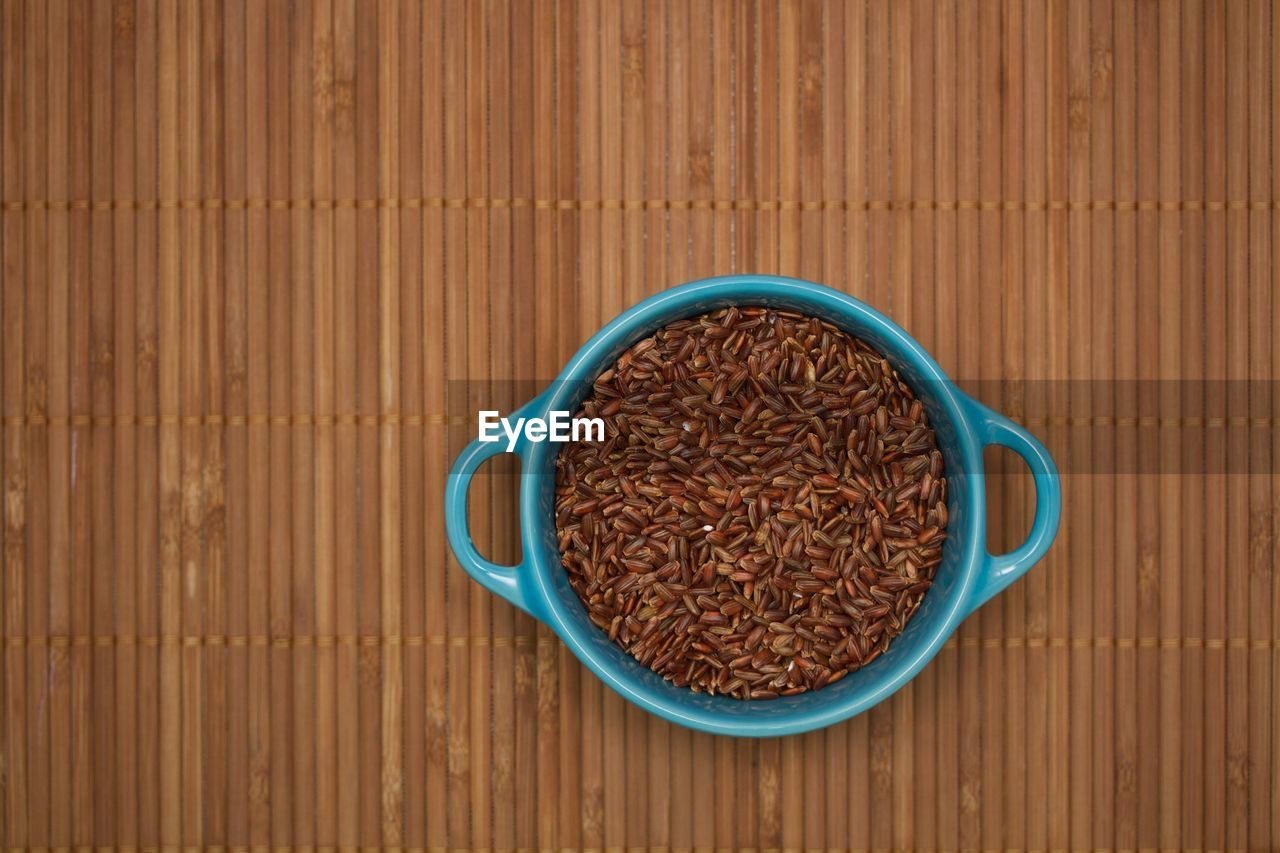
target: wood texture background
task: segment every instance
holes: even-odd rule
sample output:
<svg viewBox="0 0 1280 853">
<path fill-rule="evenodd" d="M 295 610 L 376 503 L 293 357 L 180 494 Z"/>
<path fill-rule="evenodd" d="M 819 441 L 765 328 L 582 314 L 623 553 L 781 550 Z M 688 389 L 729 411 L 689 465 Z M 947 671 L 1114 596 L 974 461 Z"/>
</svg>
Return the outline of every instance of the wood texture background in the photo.
<svg viewBox="0 0 1280 853">
<path fill-rule="evenodd" d="M 0 672 L 0 846 L 12 853 L 391 853 L 484 851 L 1258 849 L 1280 848 L 1280 585 L 1275 577 L 1279 446 L 1270 383 L 1280 370 L 1277 236 L 1280 181 L 1280 7 L 1264 0 L 1038 2 L 1029 0 L 551 2 L 0 0 L 0 289 L 4 503 Z M 698 735 L 658 722 L 603 688 L 547 632 L 470 582 L 446 551 L 439 505 L 446 471 L 486 397 L 505 409 L 525 401 L 601 323 L 647 294 L 692 278 L 735 271 L 792 273 L 843 289 L 892 314 L 962 381 L 1010 380 L 1000 405 L 1047 438 L 1067 475 L 1064 529 L 1048 560 L 978 614 L 909 687 L 863 717 L 811 735 L 758 743 Z M 491 555 L 514 562 L 518 549 L 509 470 L 477 481 L 472 524 Z M 1024 480 L 1005 476 L 993 488 L 992 548 L 1016 544 L 1031 514 Z"/>
</svg>

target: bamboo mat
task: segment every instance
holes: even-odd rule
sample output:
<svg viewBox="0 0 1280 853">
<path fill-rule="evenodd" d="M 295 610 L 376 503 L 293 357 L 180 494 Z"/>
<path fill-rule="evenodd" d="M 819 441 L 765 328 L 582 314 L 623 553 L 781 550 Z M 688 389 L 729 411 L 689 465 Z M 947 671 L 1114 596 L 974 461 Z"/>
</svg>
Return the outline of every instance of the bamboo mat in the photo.
<svg viewBox="0 0 1280 853">
<path fill-rule="evenodd" d="M 4 504 L 0 673 L 0 846 L 12 853 L 422 853 L 876 850 L 1256 850 L 1280 848 L 1280 584 L 1275 576 L 1280 439 L 1272 412 L 1279 323 L 1280 9 L 1269 2 L 1037 2 L 1026 0 L 557 2 L 0 0 L 0 338 Z M 469 581 L 446 550 L 439 507 L 446 472 L 484 402 L 508 410 L 528 399 L 599 326 L 639 298 L 687 279 L 740 270 L 798 275 L 843 289 L 892 314 L 968 387 L 1025 422 L 1049 442 L 1065 474 L 1065 526 L 1048 560 L 974 616 L 911 686 L 867 714 L 819 733 L 761 743 L 697 735 L 650 718 L 604 688 L 546 631 Z M 472 526 L 487 553 L 514 563 L 518 550 L 510 468 L 476 480 Z M 995 456 L 991 548 L 1014 546 L 1028 526 L 1032 501 L 1019 464 Z"/>
</svg>

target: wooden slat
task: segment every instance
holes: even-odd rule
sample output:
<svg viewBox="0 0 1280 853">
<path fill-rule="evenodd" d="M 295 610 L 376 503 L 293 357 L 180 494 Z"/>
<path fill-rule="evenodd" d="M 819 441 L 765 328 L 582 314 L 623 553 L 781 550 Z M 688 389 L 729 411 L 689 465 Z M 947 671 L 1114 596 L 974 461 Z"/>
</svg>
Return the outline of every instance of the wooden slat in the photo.
<svg viewBox="0 0 1280 853">
<path fill-rule="evenodd" d="M 24 586 L 26 593 L 26 621 L 28 631 L 39 632 L 47 628 L 49 611 L 49 498 L 48 435 L 36 429 L 27 433 L 26 562 Z M 26 126 L 24 144 L 28 175 L 27 193 L 46 195 L 49 189 L 48 113 L 47 8 L 30 8 L 25 31 L 28 54 L 25 79 Z M 49 669 L 49 652 L 29 648 L 25 655 L 27 740 L 35 745 L 27 750 L 25 774 L 29 791 L 39 792 L 49 790 L 48 718 L 43 686 Z M 47 411 L 48 384 L 35 377 L 45 376 L 49 366 L 47 285 L 27 289 L 23 334 L 27 375 L 27 411 Z M 48 216 L 31 218 L 26 231 L 26 275 L 31 282 L 47 284 L 50 272 Z M 29 797 L 25 821 L 27 838 L 33 845 L 49 839 L 49 804 L 46 797 Z M 113 819 L 121 817 L 127 796 L 117 798 L 118 810 Z M 117 822 L 117 831 L 122 834 L 130 829 Z"/>
<path fill-rule="evenodd" d="M 949 690 L 957 698 L 955 733 L 943 741 L 942 748 L 954 753 L 957 793 L 953 806 L 956 835 L 941 841 L 947 847 L 977 848 L 981 846 L 982 766 L 982 723 L 979 657 L 972 648 L 961 648 L 956 655 L 956 680 Z M 956 190 L 958 198 L 979 198 L 981 173 L 980 71 L 983 64 L 966 59 L 981 55 L 981 7 L 978 0 L 958 0 L 956 18 Z M 967 209 L 958 211 L 956 230 L 956 361 L 948 366 L 953 375 L 981 378 L 983 364 L 981 340 L 971 331 L 981 327 L 984 289 L 981 285 L 980 211 Z M 959 629 L 959 636 L 979 640 L 985 610 L 965 622 Z M 878 295 L 873 287 L 870 295 L 873 301 Z"/>
<path fill-rule="evenodd" d="M 1029 203 L 1046 202 L 1050 191 L 1049 177 L 1050 155 L 1046 142 L 1051 112 L 1046 101 L 1049 89 L 1048 14 L 1043 4 L 1027 4 L 1024 9 L 1024 127 L 1021 141 L 1024 171 L 1024 196 Z M 1026 655 L 1025 687 L 1026 693 L 1024 750 L 1020 756 L 1014 740 L 1014 761 L 1025 760 L 1025 845 L 1031 848 L 1046 846 L 1049 833 L 1047 810 L 1038 809 L 1035 804 L 1046 801 L 1050 788 L 1049 762 L 1040 759 L 1050 751 L 1049 678 L 1050 651 L 1040 648 L 1028 648 Z M 1049 365 L 1048 346 L 1043 343 L 1048 333 L 1047 308 L 1049 304 L 1050 244 L 1050 223 L 1052 212 L 1027 218 L 1023 224 L 1024 252 L 1023 273 L 1028 281 L 1044 281 L 1044 286 L 1025 288 L 1023 299 L 1025 306 L 1023 360 L 1025 384 L 1025 411 L 1028 416 L 1043 416 L 1047 409 L 1046 378 Z M 1047 560 L 1043 571 L 1035 572 L 1021 583 L 1025 590 L 1026 619 L 1025 630 L 1028 637 L 1042 638 L 1048 635 L 1049 573 L 1052 564 Z M 1019 333 L 1007 327 L 1006 334 L 1016 338 Z"/>
<path fill-rule="evenodd" d="M 1228 211 L 1225 230 L 1226 360 L 1224 377 L 1227 381 L 1227 413 L 1247 412 L 1249 404 L 1247 377 L 1249 310 L 1248 215 L 1243 211 Z M 1243 847 L 1247 844 L 1248 816 L 1248 655 L 1237 648 L 1226 652 L 1225 763 L 1225 845 Z M 1225 193 L 1245 195 L 1249 184 L 1247 88 L 1248 60 L 1248 16 L 1245 4 L 1227 4 L 1225 12 L 1226 158 Z M 1249 485 L 1246 477 L 1232 476 L 1227 479 L 1225 526 L 1226 546 L 1226 624 L 1245 626 L 1250 616 L 1248 519 Z M 1246 470 L 1249 449 L 1246 443 L 1227 441 L 1227 470 Z"/>
<path fill-rule="evenodd" d="M 70 630 L 70 537 L 65 534 L 71 519 L 70 485 L 71 430 L 65 425 L 50 429 L 47 464 L 49 480 L 49 630 Z M 70 271 L 70 224 L 66 217 L 53 217 L 49 224 L 49 254 L 47 310 L 49 357 L 47 404 L 49 416 L 69 415 L 71 361 L 69 349 Z M 52 199 L 68 199 L 72 191 L 69 157 L 70 50 L 68 2 L 55 2 L 47 8 L 49 192 Z M 51 844 L 70 843 L 70 663 L 65 653 L 50 655 L 48 700 L 49 836 Z M 139 681 L 138 808 L 140 838 L 156 839 L 156 762 L 147 760 L 154 757 L 156 711 L 154 678 Z M 140 533 L 155 529 L 155 430 L 149 430 L 140 445 L 137 525 Z M 154 250 L 137 267 L 137 324 L 141 341 L 150 339 L 154 356 L 155 284 Z M 156 628 L 154 583 L 140 584 L 137 601 L 140 629 Z M 140 64 L 137 86 L 138 106 L 155 105 L 154 63 Z M 138 8 L 137 34 L 140 47 L 154 42 L 154 17 L 145 5 Z M 139 370 L 139 409 L 155 404 L 155 371 Z M 155 581 L 153 539 L 140 536 L 139 565 L 150 567 L 139 575 Z M 155 245 L 155 214 L 138 220 L 137 242 L 140 249 Z M 138 191 L 155 190 L 155 172 L 138 174 Z M 154 138 L 154 122 L 139 129 L 139 149 Z M 155 662 L 154 655 L 139 654 L 139 663 Z M 7 222 L 4 237 L 7 246 L 11 227 Z M 6 199 L 10 198 L 6 168 Z"/>
<path fill-rule="evenodd" d="M 822 172 L 820 185 L 809 190 L 817 196 L 846 196 L 850 193 L 849 170 L 846 160 L 854 134 L 845 118 L 849 65 L 857 60 L 845 47 L 847 20 L 855 11 L 842 4 L 825 4 L 823 11 L 823 99 L 820 120 L 823 135 L 821 152 Z M 818 766 L 822 768 L 822 775 L 812 774 L 810 797 L 822 803 L 816 805 L 823 823 L 822 834 L 826 839 L 849 838 L 851 816 L 847 804 L 850 791 L 849 726 L 839 726 L 826 730 L 819 748 Z M 822 216 L 822 267 L 818 278 L 833 287 L 848 292 L 846 258 L 848 241 L 845 235 L 848 217 L 843 210 Z"/>
<path fill-rule="evenodd" d="M 1007 210 L 1000 216 L 1003 350 L 998 374 L 1000 393 L 998 407 L 1016 417 L 1025 416 L 1026 342 L 1027 293 L 1022 285 L 1027 279 L 1026 254 L 1027 219 Z M 1002 156 L 1001 185 L 1004 198 L 1025 203 L 1028 197 L 1025 160 L 1029 157 L 1023 143 L 1027 130 L 1027 82 L 1028 52 L 1026 24 L 1027 10 L 1022 3 L 1004 0 L 1001 10 L 1001 41 L 1007 73 L 1002 74 L 1003 83 L 1001 148 Z M 1027 650 L 1011 649 L 1006 655 L 1003 689 L 1008 700 L 1004 712 L 1004 757 L 1002 774 L 1003 802 L 997 810 L 1001 828 L 995 832 L 1005 846 L 1026 846 L 1029 805 L 1027 774 L 1030 763 L 1027 736 L 1028 713 Z M 1008 453 L 1002 453 L 997 470 L 1002 492 L 1002 548 L 1015 547 L 1030 525 L 1030 508 L 1035 497 L 1022 478 L 1009 477 L 1019 469 Z M 1026 635 L 1028 631 L 1027 609 L 1028 583 L 1024 581 L 1011 586 L 1001 601 L 1005 635 Z"/>
<path fill-rule="evenodd" d="M 1003 168 L 1008 165 L 1003 149 L 1002 125 L 1005 119 L 1007 93 L 1001 80 L 1011 69 L 1001 51 L 1003 8 L 992 0 L 981 0 L 978 15 L 978 149 L 977 190 L 980 198 L 1003 194 Z M 982 771 L 974 776 L 981 792 L 976 812 L 981 846 L 985 849 L 1008 846 L 1004 798 L 1005 784 L 1005 757 L 1008 747 L 1007 709 L 1000 703 L 982 703 L 980 732 L 983 746 Z M 1004 328 L 1004 304 L 1007 287 L 1003 286 L 1006 261 L 1014 254 L 1004 252 L 1001 211 L 984 209 L 977 213 L 977 268 L 980 282 L 976 300 L 979 325 L 1007 340 Z M 1007 550 L 1012 545 L 1005 512 L 1007 488 L 1002 454 L 988 451 L 984 465 L 988 468 L 986 506 L 994 509 L 987 533 L 987 548 L 993 552 Z M 984 391 L 978 395 L 999 410 L 1006 408 L 1000 392 L 1005 358 L 999 346 L 978 346 L 977 372 Z M 1011 597 L 1004 596 L 982 608 L 977 626 L 985 640 L 1003 635 L 1006 629 L 1004 613 Z M 979 680 L 982 696 L 998 695 L 1006 681 L 1006 670 L 983 658 L 973 674 Z"/>
<path fill-rule="evenodd" d="M 438 645 L 425 649 L 424 742 L 425 757 L 424 832 L 426 845 L 443 847 L 447 838 L 447 784 L 448 774 L 445 647 Z M 439 145 L 441 119 L 444 107 L 443 44 L 436 38 L 423 42 L 422 67 L 422 161 L 424 191 L 442 193 L 444 161 Z M 423 286 L 422 347 L 422 374 L 425 382 L 424 405 L 430 411 L 446 410 L 448 370 L 441 369 L 446 353 L 446 288 Z M 440 506 L 444 490 L 449 437 L 443 428 L 425 430 L 425 492 L 421 522 L 424 532 L 424 559 L 428 565 L 442 566 L 446 552 L 443 515 L 433 508 Z M 422 281 L 442 282 L 445 258 L 443 210 L 423 211 Z M 436 570 L 423 578 L 424 610 L 423 623 L 427 630 L 443 635 L 446 629 L 445 572 Z M 439 27 L 443 21 L 441 4 L 430 3 L 421 8 L 422 27 Z"/>
<path fill-rule="evenodd" d="M 1181 82 L 1183 93 L 1183 196 L 1205 197 L 1204 162 L 1205 123 L 1195 117 L 1204 115 L 1203 8 L 1197 1 L 1183 6 Z M 1205 267 L 1204 213 L 1189 210 L 1181 216 L 1184 231 L 1181 288 L 1185 305 L 1194 307 L 1183 312 L 1182 320 L 1184 352 L 1181 373 L 1188 381 L 1184 389 L 1184 412 L 1203 412 L 1204 359 L 1202 274 Z M 1190 481 L 1184 488 L 1181 511 L 1183 548 L 1182 582 L 1183 586 L 1181 630 L 1187 635 L 1204 635 L 1205 560 L 1206 527 L 1197 521 L 1205 499 L 1203 482 Z M 1204 776 L 1203 738 L 1186 738 L 1183 742 L 1181 825 L 1180 837 L 1191 843 L 1207 843 L 1203 833 L 1204 805 L 1199 782 Z M 1182 661 L 1184 725 L 1188 731 L 1203 731 L 1205 654 L 1188 654 Z M 1181 458 L 1189 468 L 1202 459 L 1205 449 L 1200 435 L 1183 442 Z M 1122 527 L 1103 521 L 1114 539 Z M 1115 496 L 1117 510 L 1122 498 Z M 1117 181 L 1121 178 L 1117 163 Z"/>
<path fill-rule="evenodd" d="M 1109 0 L 1094 0 L 1089 9 L 1090 72 L 1091 78 L 1088 113 L 1089 196 L 1117 198 L 1115 127 L 1116 104 L 1114 67 L 1115 39 L 1114 3 Z M 1089 221 L 1090 263 L 1087 269 L 1095 296 L 1090 308 L 1081 313 L 1091 325 L 1087 376 L 1097 380 L 1089 392 L 1088 412 L 1105 417 L 1114 416 L 1114 368 L 1116 344 L 1115 301 L 1104 296 L 1114 291 L 1116 212 L 1100 211 Z M 1115 729 L 1113 698 L 1115 691 L 1115 654 L 1092 652 L 1093 709 L 1092 756 L 1088 770 L 1090 791 L 1090 821 L 1085 839 L 1092 847 L 1114 844 L 1115 760 Z M 1115 538 L 1115 477 L 1087 477 L 1095 512 L 1090 558 L 1098 566 L 1111 565 Z M 1092 583 L 1093 635 L 1115 636 L 1115 576 L 1103 569 Z M 1098 471 L 1114 471 L 1114 435 L 1094 436 L 1088 457 Z"/>
<path fill-rule="evenodd" d="M 203 311 L 204 330 L 201 337 L 200 382 L 204 412 L 227 410 L 227 286 L 224 218 L 213 211 L 202 211 L 198 217 L 201 236 L 201 275 L 205 286 L 196 310 Z M 202 577 L 206 629 L 225 629 L 228 609 L 226 503 L 226 448 L 223 436 L 214 423 L 206 422 L 200 431 L 203 444 L 201 482 L 204 498 L 199 527 L 203 543 L 205 569 Z M 205 837 L 216 843 L 227 843 L 228 808 L 228 650 L 212 647 L 200 655 L 204 711 L 201 722 L 206 754 L 204 787 Z M 220 59 L 225 54 L 222 6 L 209 0 L 200 5 L 200 92 L 198 103 L 203 114 L 203 132 L 210 141 L 205 144 L 208 161 L 201 169 L 202 193 L 225 192 L 228 159 L 222 155 L 226 124 L 226 84 Z M 117 358 L 125 358 L 125 348 L 130 342 L 116 337 Z M 117 244 L 117 256 L 130 248 Z M 117 466 L 124 466 L 127 461 L 118 455 Z M 117 674 L 118 691 L 122 674 Z M 124 307 L 117 303 L 117 315 Z"/>
<path fill-rule="evenodd" d="M 334 411 L 336 406 L 337 368 L 335 361 L 336 290 L 335 211 L 315 211 L 312 221 L 312 292 L 310 321 L 312 340 L 311 352 L 306 355 L 314 366 L 313 402 L 317 410 Z M 315 194 L 333 193 L 335 182 L 335 126 L 337 93 L 334 48 L 335 9 L 332 0 L 321 0 L 312 11 L 311 32 L 298 35 L 310 42 L 314 65 L 314 91 L 299 94 L 313 100 L 311 118 L 310 182 Z M 335 430 L 321 429 L 314 434 L 314 533 L 313 603 L 316 632 L 336 631 L 337 602 L 336 575 L 337 552 L 336 447 Z M 337 838 L 339 822 L 338 791 L 340 786 L 338 754 L 338 651 L 328 645 L 315 651 L 314 760 L 316 837 Z"/>
<path fill-rule="evenodd" d="M 1248 635 L 1253 639 L 1270 638 L 1275 619 L 1274 606 L 1275 525 L 1277 514 L 1272 494 L 1273 444 L 1265 431 L 1256 430 L 1249 433 L 1248 481 L 1249 599 Z M 1274 412 L 1274 375 L 1270 357 L 1275 338 L 1274 309 L 1272 224 L 1258 211 L 1250 210 L 1248 217 L 1249 239 L 1249 405 L 1249 416 L 1268 420 Z M 1249 10 L 1247 108 L 1249 112 L 1248 159 L 1250 164 L 1248 198 L 1261 203 L 1271 197 L 1273 164 L 1270 146 L 1274 125 L 1269 99 L 1275 56 L 1271 19 L 1276 12 L 1270 3 L 1250 2 Z M 1272 663 L 1259 654 L 1249 656 L 1249 774 L 1247 798 L 1250 804 L 1246 845 L 1262 849 L 1272 844 L 1276 817 L 1266 805 L 1275 783 L 1269 774 L 1276 745 L 1272 730 Z"/>
<path fill-rule="evenodd" d="M 356 412 L 358 396 L 356 363 L 357 333 L 351 318 L 356 317 L 357 289 L 357 211 L 339 209 L 334 216 L 334 330 L 333 357 L 334 411 Z M 337 746 L 336 841 L 344 846 L 360 843 L 359 719 L 359 649 L 352 645 L 337 648 L 337 687 L 336 710 Z M 356 5 L 355 0 L 335 0 L 333 11 L 334 112 L 334 189 L 337 194 L 356 192 Z M 336 630 L 355 632 L 358 625 L 357 531 L 360 519 L 356 504 L 347 500 L 337 501 L 334 529 L 335 620 Z M 349 495 L 356 489 L 358 440 L 357 429 L 352 423 L 336 427 L 334 496 Z"/>
<path fill-rule="evenodd" d="M 958 200 L 958 78 L 947 70 L 954 67 L 959 49 L 958 26 L 959 2 L 948 0 L 939 6 L 935 21 L 935 125 L 933 150 L 935 177 L 934 193 L 938 199 Z M 936 248 L 932 294 L 922 294 L 926 300 L 932 295 L 936 315 L 933 351 L 943 369 L 954 372 L 958 362 L 960 326 L 957 312 L 958 282 L 958 211 L 942 212 L 937 218 Z M 924 758 L 934 764 L 936 779 L 936 845 L 940 848 L 957 846 L 960 790 L 957 742 L 960 726 L 954 703 L 939 704 L 933 753 Z M 936 662 L 936 696 L 955 696 L 958 685 L 958 654 L 945 650 Z"/>
<path fill-rule="evenodd" d="M 1137 707 L 1138 652 L 1126 650 L 1115 655 L 1113 704 L 1114 722 L 1114 818 L 1113 841 L 1117 846 L 1137 846 L 1138 800 L 1136 785 L 1139 729 L 1142 719 Z M 1137 148 L 1137 56 L 1125 47 L 1136 43 L 1136 6 L 1130 3 L 1117 3 L 1114 12 L 1113 48 L 1114 100 L 1114 183 L 1116 198 L 1137 198 L 1137 177 L 1140 166 Z M 1124 210 L 1115 216 L 1114 378 L 1130 382 L 1138 375 L 1137 308 L 1137 253 L 1138 213 Z M 1136 632 L 1140 581 L 1137 573 L 1120 571 L 1120 566 L 1133 564 L 1140 553 L 1134 538 L 1118 532 L 1133 529 L 1137 522 L 1137 475 L 1117 468 L 1115 485 L 1114 615 L 1114 628 L 1118 635 Z M 1134 459 L 1138 450 L 1132 430 L 1114 436 L 1114 459 Z M 1136 417 L 1136 402 L 1131 395 L 1117 393 L 1114 400 L 1117 417 Z"/>
<path fill-rule="evenodd" d="M 314 214 L 306 209 L 287 211 L 290 327 L 289 334 L 289 407 L 293 410 L 315 409 L 314 358 L 316 332 L 315 313 Z M 288 487 L 291 499 L 289 532 L 293 560 L 289 595 L 292 602 L 291 631 L 299 634 L 316 629 L 316 520 L 315 441 L 312 429 L 290 429 Z M 314 194 L 315 187 L 313 134 L 315 81 L 314 28 L 315 6 L 298 7 L 288 18 L 288 185 L 290 194 Z M 316 652 L 312 648 L 297 655 L 289 667 L 292 705 L 288 754 L 298 806 L 293 810 L 291 835 L 301 844 L 313 844 L 317 817 L 316 730 Z"/>
<path fill-rule="evenodd" d="M 11 430 L 4 435 L 3 464 L 4 480 L 3 623 L 6 634 L 25 632 L 26 530 L 26 472 L 25 431 Z M 2 253 L 5 273 L 0 323 L 4 333 L 2 382 L 3 414 L 10 417 L 25 413 L 25 303 L 23 286 L 26 224 L 20 216 L 6 215 L 2 231 Z M 19 768 L 5 783 L 4 829 L 7 843 L 26 842 L 28 791 L 25 763 L 17 759 L 25 750 L 26 693 L 25 654 L 19 649 L 6 651 L 4 662 L 3 696 L 6 720 L 3 739 L 6 764 Z M 7 64 L 2 93 L 3 129 L 0 134 L 4 157 L 0 172 L 6 202 L 24 198 L 26 154 L 23 143 L 24 96 L 22 63 Z M 11 0 L 4 5 L 3 38 L 6 58 L 21 54 L 24 40 L 24 4 Z"/>
<path fill-rule="evenodd" d="M 268 560 L 269 514 L 268 493 L 269 437 L 265 423 L 249 428 L 246 443 L 246 483 L 243 494 L 246 504 L 248 577 L 244 602 L 249 630 L 266 634 L 270 624 L 269 595 L 270 573 L 263 570 Z M 247 754 L 247 833 L 249 844 L 269 844 L 271 840 L 270 818 L 271 752 L 269 648 L 249 648 L 247 667 L 247 742 L 242 746 Z M 247 403 L 250 410 L 265 411 L 270 398 L 268 354 L 267 210 L 248 211 L 246 219 L 246 327 Z M 267 192 L 268 150 L 266 65 L 268 48 L 266 9 L 264 4 L 246 4 L 245 68 L 246 184 L 249 192 Z"/>
</svg>

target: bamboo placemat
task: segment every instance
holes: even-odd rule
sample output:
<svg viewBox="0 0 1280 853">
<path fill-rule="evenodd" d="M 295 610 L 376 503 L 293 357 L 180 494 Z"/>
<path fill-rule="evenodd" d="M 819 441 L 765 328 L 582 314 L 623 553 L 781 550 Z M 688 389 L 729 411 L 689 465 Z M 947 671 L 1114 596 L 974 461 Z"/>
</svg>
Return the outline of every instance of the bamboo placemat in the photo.
<svg viewBox="0 0 1280 853">
<path fill-rule="evenodd" d="M 0 684 L 0 846 L 16 853 L 420 853 L 880 850 L 1255 850 L 1280 848 L 1280 584 L 1275 575 L 1280 439 L 1271 407 L 1280 364 L 1277 235 L 1280 180 L 1280 9 L 1267 0 L 790 2 L 366 2 L 362 0 L 0 0 L 0 342 L 4 502 Z M 1065 474 L 1065 526 L 1048 560 L 974 616 L 911 686 L 867 714 L 817 734 L 760 743 L 691 734 L 631 708 L 582 669 L 550 633 L 467 580 L 445 547 L 440 502 L 446 472 L 484 403 L 508 410 L 528 399 L 600 324 L 644 296 L 691 278 L 740 270 L 798 275 L 843 289 L 892 314 L 972 390 L 1028 424 L 1049 442 Z M 517 559 L 511 467 L 477 480 L 471 522 L 488 554 Z M 1022 476 L 993 478 L 991 548 L 1012 547 L 1030 522 L 1031 496 Z"/>
</svg>

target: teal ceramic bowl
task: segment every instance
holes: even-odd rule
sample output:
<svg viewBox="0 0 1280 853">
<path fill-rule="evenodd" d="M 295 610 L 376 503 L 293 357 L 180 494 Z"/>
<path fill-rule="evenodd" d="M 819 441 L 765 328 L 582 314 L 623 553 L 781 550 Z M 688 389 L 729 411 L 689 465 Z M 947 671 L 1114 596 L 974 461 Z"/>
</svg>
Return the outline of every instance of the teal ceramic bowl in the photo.
<svg viewBox="0 0 1280 853">
<path fill-rule="evenodd" d="M 672 321 L 732 305 L 766 305 L 786 308 L 824 319 L 880 350 L 913 388 L 928 413 L 942 451 L 949 484 L 949 528 L 935 582 L 904 631 L 877 660 L 822 690 L 766 701 L 746 701 L 702 694 L 666 682 L 618 648 L 590 620 L 560 564 L 554 525 L 554 461 L 563 444 L 520 440 L 514 449 L 522 466 L 519 507 L 523 561 L 517 567 L 500 566 L 482 557 L 473 545 L 467 523 L 467 491 L 474 472 L 485 460 L 506 450 L 507 442 L 473 442 L 460 454 L 447 481 L 445 504 L 448 539 L 458 561 L 477 582 L 549 626 L 590 670 L 625 698 L 665 719 L 697 730 L 733 736 L 780 736 L 818 729 L 852 717 L 887 698 L 919 672 L 969 614 L 1031 568 L 1047 552 L 1057 531 L 1061 506 L 1060 483 L 1054 463 L 1043 445 L 1024 429 L 961 392 L 917 342 L 884 315 L 856 299 L 823 286 L 787 278 L 747 275 L 703 280 L 667 290 L 631 308 L 603 328 L 581 348 L 549 388 L 514 414 L 520 417 L 547 417 L 552 410 L 576 413 L 596 377 L 630 345 Z M 983 447 L 998 444 L 1019 453 L 1031 470 L 1036 488 L 1036 509 L 1028 540 L 1007 555 L 987 553 Z"/>
</svg>

